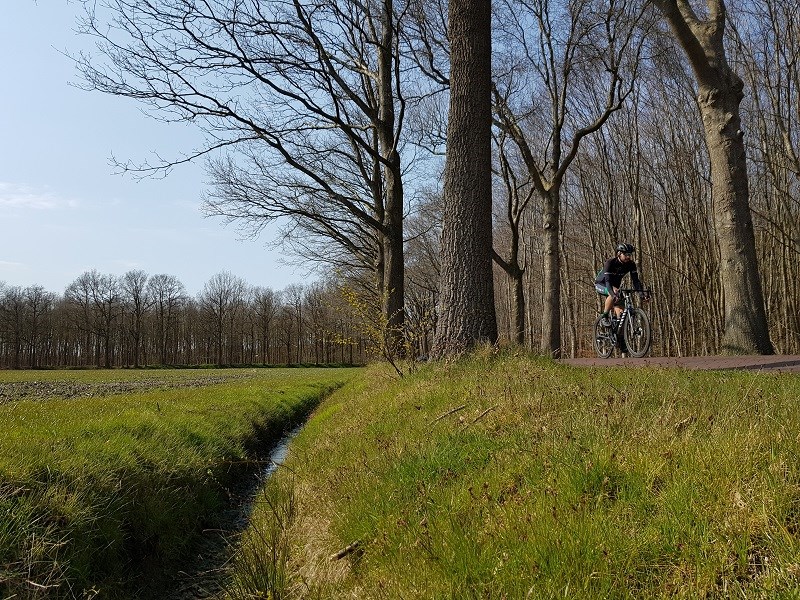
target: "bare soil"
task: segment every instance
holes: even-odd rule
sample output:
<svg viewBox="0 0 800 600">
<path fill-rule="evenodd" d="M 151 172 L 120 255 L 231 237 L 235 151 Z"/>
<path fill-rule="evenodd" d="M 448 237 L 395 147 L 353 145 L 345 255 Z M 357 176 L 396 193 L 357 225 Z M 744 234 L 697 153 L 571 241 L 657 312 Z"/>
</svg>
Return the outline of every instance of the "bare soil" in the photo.
<svg viewBox="0 0 800 600">
<path fill-rule="evenodd" d="M 170 380 L 157 377 L 128 381 L 89 382 L 61 380 L 35 380 L 0 383 L 0 404 L 20 400 L 47 400 L 55 398 L 92 397 L 143 392 L 159 389 L 163 390 L 178 388 L 194 388 L 218 384 L 235 378 L 235 376 L 219 375 L 199 375 L 194 377 L 178 378 Z"/>
<path fill-rule="evenodd" d="M 617 358 L 602 359 L 597 357 L 587 358 L 565 359 L 561 361 L 565 364 L 587 367 L 595 366 L 608 367 L 624 367 L 677 368 L 701 370 L 727 370 L 734 369 L 775 372 L 796 373 L 800 372 L 800 355 L 775 355 L 767 356 L 756 355 L 752 356 L 707 356 L 673 357 Z"/>
</svg>

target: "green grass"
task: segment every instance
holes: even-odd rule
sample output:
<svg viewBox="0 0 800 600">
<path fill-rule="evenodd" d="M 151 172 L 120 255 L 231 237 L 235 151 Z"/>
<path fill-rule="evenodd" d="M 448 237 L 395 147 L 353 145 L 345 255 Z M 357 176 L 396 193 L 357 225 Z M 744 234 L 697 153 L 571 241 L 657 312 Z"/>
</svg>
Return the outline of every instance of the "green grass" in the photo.
<svg viewBox="0 0 800 600">
<path fill-rule="evenodd" d="M 231 588 L 230 597 L 321 598 L 800 598 L 800 376 L 746 372 L 695 372 L 678 370 L 578 369 L 526 356 L 485 354 L 451 364 L 429 365 L 398 382 L 385 369 L 373 368 L 363 379 L 327 399 L 294 443 L 288 467 L 270 480 L 292 504 L 293 519 L 275 520 L 276 501 L 262 504 L 241 554 L 285 556 L 284 564 L 268 568 L 289 570 L 269 588 L 269 579 L 239 577 Z M 359 549 L 338 560 L 330 556 L 356 541 Z M 288 551 L 269 550 L 276 539 Z M 252 563 L 242 558 L 245 573 L 254 571 Z"/>
<path fill-rule="evenodd" d="M 186 557 L 204 527 L 213 527 L 226 502 L 226 489 L 257 468 L 253 461 L 290 426 L 303 418 L 325 395 L 353 377 L 354 370 L 318 369 L 230 370 L 218 371 L 104 371 L 58 372 L 0 373 L 0 388 L 7 392 L 0 410 L 0 597 L 80 597 L 93 588 L 106 598 L 135 597 L 142 582 L 125 577 L 156 578 Z M 21 388 L 21 400 L 7 395 Z"/>
</svg>

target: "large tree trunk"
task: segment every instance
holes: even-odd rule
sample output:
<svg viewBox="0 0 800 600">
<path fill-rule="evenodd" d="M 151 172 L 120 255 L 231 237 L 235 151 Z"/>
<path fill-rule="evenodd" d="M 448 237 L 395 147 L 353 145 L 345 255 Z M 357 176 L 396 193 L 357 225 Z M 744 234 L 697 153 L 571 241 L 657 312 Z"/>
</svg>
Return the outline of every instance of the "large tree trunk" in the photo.
<svg viewBox="0 0 800 600">
<path fill-rule="evenodd" d="M 387 178 L 387 204 L 385 217 L 384 254 L 384 268 L 385 304 L 383 309 L 387 325 L 387 340 L 389 344 L 389 349 L 394 353 L 403 353 L 403 346 L 405 322 L 404 297 L 404 262 L 403 239 L 403 214 L 402 185 L 399 179 Z"/>
<path fill-rule="evenodd" d="M 543 293 L 542 303 L 543 307 L 541 341 L 540 348 L 542 353 L 559 359 L 561 355 L 561 308 L 559 292 L 560 288 L 560 246 L 559 241 L 560 229 L 560 195 L 558 187 L 554 187 L 544 196 L 543 225 Z"/>
<path fill-rule="evenodd" d="M 443 229 L 441 244 L 442 273 L 438 323 L 432 354 L 436 358 L 458 354 L 483 341 L 496 343 L 497 335 L 492 267 L 491 110 L 491 0 L 453 0 L 449 6 L 449 25 L 451 44 L 451 82 L 444 189 Z"/>
<path fill-rule="evenodd" d="M 403 353 L 403 343 L 405 319 L 404 302 L 403 193 L 400 153 L 397 151 L 396 128 L 394 77 L 393 67 L 395 58 L 394 49 L 395 36 L 392 0 L 383 0 L 382 31 L 378 65 L 380 104 L 378 135 L 381 155 L 384 161 L 385 207 L 383 218 L 384 234 L 383 240 L 384 248 L 384 314 L 387 324 L 387 334 L 388 349 L 392 354 Z"/>
<path fill-rule="evenodd" d="M 708 89 L 701 86 L 699 100 L 710 158 L 714 206 L 714 225 L 720 249 L 722 286 L 724 291 L 725 322 L 722 346 L 724 351 L 739 354 L 772 354 L 773 350 L 769 335 L 755 245 L 753 226 L 749 205 L 749 193 L 746 160 L 739 113 L 739 104 L 741 100 L 741 81 L 731 72 L 734 81 L 723 87 Z"/>
<path fill-rule="evenodd" d="M 712 194 L 715 232 L 720 249 L 722 286 L 724 291 L 725 319 L 722 347 L 724 351 L 737 354 L 748 353 L 771 354 L 773 350 L 769 335 L 758 265 L 749 199 L 747 169 L 739 109 L 743 94 L 743 83 L 727 63 L 724 46 L 725 6 L 723 0 L 707 0 L 708 20 L 700 20 L 687 0 L 656 0 L 657 4 L 690 62 L 699 87 L 698 103 L 705 128 L 705 138 L 711 164 Z"/>
</svg>

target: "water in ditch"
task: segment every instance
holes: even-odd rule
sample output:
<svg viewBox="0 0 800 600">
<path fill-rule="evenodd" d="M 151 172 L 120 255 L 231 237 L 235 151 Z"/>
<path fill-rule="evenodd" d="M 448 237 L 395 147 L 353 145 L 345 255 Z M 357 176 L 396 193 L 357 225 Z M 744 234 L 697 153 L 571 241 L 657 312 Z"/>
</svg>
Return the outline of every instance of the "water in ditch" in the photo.
<svg viewBox="0 0 800 600">
<path fill-rule="evenodd" d="M 173 591 L 162 596 L 166 600 L 190 600 L 209 599 L 219 595 L 224 589 L 224 584 L 229 572 L 229 562 L 238 536 L 247 528 L 254 501 L 259 491 L 273 474 L 285 461 L 291 442 L 302 429 L 303 423 L 286 433 L 272 449 L 263 467 L 237 490 L 232 490 L 230 507 L 223 516 L 221 526 L 217 529 L 204 531 L 204 541 L 197 554 L 197 559 L 192 569 L 179 572 L 174 578 Z"/>
</svg>

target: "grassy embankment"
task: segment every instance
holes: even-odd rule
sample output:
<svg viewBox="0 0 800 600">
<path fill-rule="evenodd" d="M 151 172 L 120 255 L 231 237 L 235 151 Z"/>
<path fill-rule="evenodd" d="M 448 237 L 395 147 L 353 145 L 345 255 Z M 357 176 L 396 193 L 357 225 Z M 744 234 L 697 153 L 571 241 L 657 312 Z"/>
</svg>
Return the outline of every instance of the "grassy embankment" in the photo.
<svg viewBox="0 0 800 600">
<path fill-rule="evenodd" d="M 678 370 L 577 369 L 530 357 L 485 355 L 449 365 L 429 365 L 401 381 L 391 381 L 386 370 L 372 369 L 363 380 L 328 397 L 293 445 L 287 467 L 271 479 L 238 557 L 237 578 L 231 583 L 229 598 L 262 597 L 271 585 L 274 597 L 447 599 L 478 598 L 797 598 L 800 588 L 800 376 L 746 372 L 694 372 Z"/>
<path fill-rule="evenodd" d="M 259 468 L 251 462 L 288 427 L 302 419 L 324 395 L 352 377 L 353 370 L 323 369 L 229 369 L 214 371 L 88 371 L 0 372 L 0 598 L 83 597 L 121 598 L 142 596 L 141 585 L 152 583 L 187 556 L 204 527 L 214 527 L 226 502 L 226 489 L 237 484 L 243 474 Z"/>
</svg>

